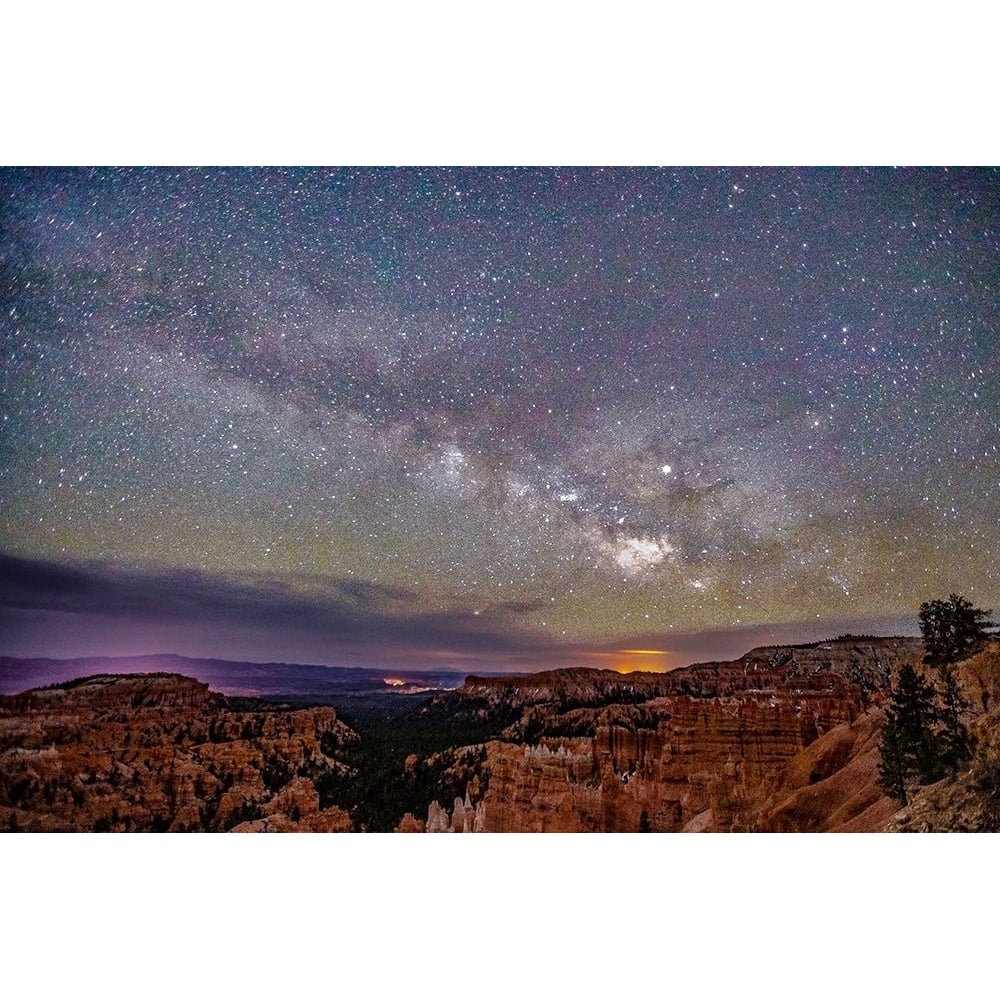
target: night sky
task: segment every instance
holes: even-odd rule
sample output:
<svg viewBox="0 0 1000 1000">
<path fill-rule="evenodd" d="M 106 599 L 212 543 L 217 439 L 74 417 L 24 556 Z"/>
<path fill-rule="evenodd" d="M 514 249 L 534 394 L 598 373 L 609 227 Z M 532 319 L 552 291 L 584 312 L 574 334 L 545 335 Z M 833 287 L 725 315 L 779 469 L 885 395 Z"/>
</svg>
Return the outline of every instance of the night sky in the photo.
<svg viewBox="0 0 1000 1000">
<path fill-rule="evenodd" d="M 997 562 L 1000 312 L 1000 176 L 996 170 L 578 169 L 20 170 L 0 170 L 2 393 L 0 440 L 0 653 L 24 655 L 165 652 L 354 665 L 500 670 L 577 665 L 654 668 L 740 652 L 767 639 L 813 639 L 849 631 L 914 633 L 919 602 L 958 591 L 985 608 L 1000 606 Z"/>
</svg>

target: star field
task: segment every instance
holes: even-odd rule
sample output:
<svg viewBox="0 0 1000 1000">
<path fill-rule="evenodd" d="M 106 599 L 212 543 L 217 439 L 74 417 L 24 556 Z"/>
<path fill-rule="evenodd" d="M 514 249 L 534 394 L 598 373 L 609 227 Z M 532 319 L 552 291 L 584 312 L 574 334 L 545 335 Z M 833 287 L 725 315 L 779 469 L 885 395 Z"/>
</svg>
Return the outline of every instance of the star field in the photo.
<svg viewBox="0 0 1000 1000">
<path fill-rule="evenodd" d="M 925 599 L 957 590 L 987 608 L 998 603 L 997 541 L 1000 186 L 996 170 L 574 169 L 2 170 L 2 421 L 0 425 L 0 534 L 15 566 L 85 573 L 93 586 L 128 578 L 133 593 L 204 588 L 198 650 L 309 654 L 326 662 L 519 663 L 575 662 L 590 652 L 649 646 L 672 652 L 673 636 L 694 636 L 807 622 L 826 633 L 842 622 L 905 621 Z M 61 602 L 59 586 L 34 585 L 6 599 L 21 648 L 48 648 L 54 614 L 64 614 L 66 651 L 80 615 L 155 625 L 158 608 Z M 267 641 L 249 636 L 280 605 Z"/>
</svg>

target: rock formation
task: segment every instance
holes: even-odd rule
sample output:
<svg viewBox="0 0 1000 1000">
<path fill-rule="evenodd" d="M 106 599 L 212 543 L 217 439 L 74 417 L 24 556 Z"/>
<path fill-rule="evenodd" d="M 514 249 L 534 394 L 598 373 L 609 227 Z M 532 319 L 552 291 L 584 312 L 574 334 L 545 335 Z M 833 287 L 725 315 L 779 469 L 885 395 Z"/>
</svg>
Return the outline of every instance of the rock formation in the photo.
<svg viewBox="0 0 1000 1000">
<path fill-rule="evenodd" d="M 470 677 L 463 687 L 433 697 L 403 728 L 394 720 L 391 743 L 366 745 L 326 707 L 300 709 L 220 696 L 198 681 L 172 674 L 97 676 L 0 699 L 0 830 L 343 831 L 358 827 L 412 832 L 1000 830 L 1000 642 L 994 640 L 957 667 L 976 753 L 969 767 L 939 783 L 915 791 L 904 810 L 878 786 L 879 746 L 889 680 L 904 662 L 920 665 L 922 649 L 918 639 L 845 638 L 824 643 L 755 649 L 737 660 L 693 666 L 657 675 L 576 669 L 516 677 Z M 412 750 L 434 732 L 439 749 L 421 756 Z M 378 811 L 360 809 L 378 800 Z"/>
<path fill-rule="evenodd" d="M 336 753 L 358 739 L 330 708 L 291 710 L 259 703 L 251 710 L 237 709 L 227 698 L 210 692 L 207 685 L 175 674 L 94 677 L 0 699 L 0 830 L 66 831 L 337 830 L 352 829 L 348 815 L 335 807 L 321 810 L 312 777 L 341 766 Z"/>
<path fill-rule="evenodd" d="M 829 829 L 878 829 L 897 811 L 876 785 L 881 703 L 892 671 L 903 661 L 919 659 L 919 639 L 843 639 L 825 643 L 756 649 L 735 661 L 701 664 L 660 675 L 571 670 L 514 678 L 470 678 L 464 687 L 437 697 L 437 711 L 449 703 L 457 715 L 515 717 L 486 748 L 476 776 L 480 787 L 449 812 L 434 802 L 424 828 L 496 831 L 631 831 Z"/>
<path fill-rule="evenodd" d="M 970 734 L 975 746 L 973 758 L 968 768 L 953 776 L 915 792 L 908 805 L 897 814 L 887 829 L 904 832 L 1000 832 L 1000 641 L 993 640 L 986 648 L 958 665 L 958 675 L 964 699 L 969 707 Z"/>
</svg>

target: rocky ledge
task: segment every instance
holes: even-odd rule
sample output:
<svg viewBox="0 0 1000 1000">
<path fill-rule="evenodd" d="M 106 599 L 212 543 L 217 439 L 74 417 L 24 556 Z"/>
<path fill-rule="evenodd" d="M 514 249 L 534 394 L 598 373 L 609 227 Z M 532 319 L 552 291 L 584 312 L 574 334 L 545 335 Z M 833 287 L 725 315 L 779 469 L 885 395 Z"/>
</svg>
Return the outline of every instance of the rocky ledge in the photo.
<svg viewBox="0 0 1000 1000">
<path fill-rule="evenodd" d="M 169 831 L 278 830 L 338 831 L 352 829 L 348 814 L 335 806 L 321 810 L 313 779 L 330 770 L 344 768 L 337 754 L 358 739 L 330 707 L 294 710 L 260 704 L 251 708 L 209 691 L 207 684 L 174 673 L 145 675 L 100 675 L 0 699 L 0 830 L 57 831 Z"/>
<path fill-rule="evenodd" d="M 881 830 L 891 823 L 899 807 L 877 785 L 882 710 L 891 677 L 904 662 L 919 663 L 923 647 L 918 639 L 848 637 L 809 645 L 758 648 L 733 661 L 693 665 L 664 675 L 616 675 L 607 671 L 568 671 L 516 678 L 470 678 L 464 687 L 438 697 L 437 704 L 507 722 L 498 739 L 488 740 L 470 792 L 451 807 L 432 801 L 425 818 L 405 817 L 400 829 L 435 831 L 594 831 Z M 967 662 L 962 671 L 972 720 L 987 705 L 999 671 L 988 665 L 996 649 Z M 954 789 L 945 805 L 941 788 L 934 806 L 929 789 L 897 822 L 896 828 L 936 828 L 959 810 Z M 960 821 L 970 828 L 986 820 L 967 803 Z M 976 732 L 985 740 L 982 721 Z"/>
</svg>

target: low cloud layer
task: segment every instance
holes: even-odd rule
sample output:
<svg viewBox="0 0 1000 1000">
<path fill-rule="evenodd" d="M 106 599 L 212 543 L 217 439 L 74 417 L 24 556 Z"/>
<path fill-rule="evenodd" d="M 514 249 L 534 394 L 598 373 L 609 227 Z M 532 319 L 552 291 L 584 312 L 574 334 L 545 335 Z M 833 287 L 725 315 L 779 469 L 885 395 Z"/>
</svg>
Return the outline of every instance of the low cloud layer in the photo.
<svg viewBox="0 0 1000 1000">
<path fill-rule="evenodd" d="M 0 654 L 32 656 L 122 655 L 161 652 L 263 661 L 276 658 L 350 666 L 397 667 L 450 667 L 464 671 L 525 670 L 576 665 L 630 669 L 671 667 L 696 660 L 736 656 L 758 643 L 807 641 L 843 631 L 913 632 L 914 621 L 898 620 L 785 625 L 706 632 L 655 633 L 597 646 L 555 642 L 527 623 L 535 604 L 511 602 L 464 604 L 459 600 L 447 609 L 427 610 L 413 591 L 347 579 L 321 582 L 303 579 L 297 587 L 258 578 L 235 578 L 183 570 L 127 569 L 98 563 L 70 564 L 0 555 Z M 647 660 L 636 652 L 652 650 Z"/>
</svg>

